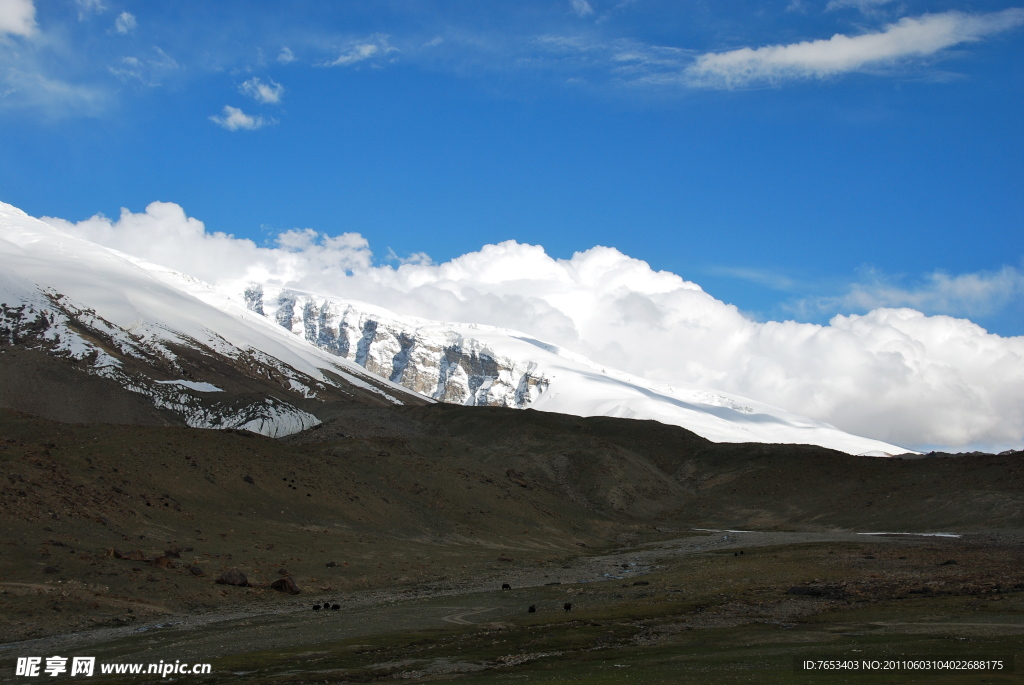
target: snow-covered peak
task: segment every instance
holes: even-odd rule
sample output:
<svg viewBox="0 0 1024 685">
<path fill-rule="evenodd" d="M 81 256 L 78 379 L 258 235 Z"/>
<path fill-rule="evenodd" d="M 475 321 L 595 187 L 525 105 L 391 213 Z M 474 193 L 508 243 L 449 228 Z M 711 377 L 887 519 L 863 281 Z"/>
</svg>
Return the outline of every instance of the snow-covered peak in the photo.
<svg viewBox="0 0 1024 685">
<path fill-rule="evenodd" d="M 152 398 L 155 405 L 184 413 L 190 425 L 247 426 L 275 435 L 315 425 L 316 417 L 293 405 L 297 400 L 316 400 L 333 388 L 357 388 L 387 402 L 407 402 L 411 390 L 429 401 L 527 408 L 578 415 L 649 419 L 686 428 L 713 441 L 815 444 L 851 453 L 881 456 L 907 452 L 897 446 L 845 433 L 832 426 L 754 400 L 706 388 L 663 384 L 599 365 L 579 354 L 516 331 L 468 323 L 445 323 L 398 315 L 375 305 L 260 284 L 240 283 L 215 287 L 196 278 L 71 236 L 8 205 L 0 203 L 0 305 L 4 305 L 0 336 L 31 338 L 51 353 L 67 357 Z M 240 374 L 269 381 L 282 392 L 269 400 L 273 410 L 255 402 L 226 421 L 210 408 L 228 379 L 186 375 L 182 349 L 223 358 Z M 150 364 L 147 375 L 126 365 L 127 358 Z"/>
</svg>

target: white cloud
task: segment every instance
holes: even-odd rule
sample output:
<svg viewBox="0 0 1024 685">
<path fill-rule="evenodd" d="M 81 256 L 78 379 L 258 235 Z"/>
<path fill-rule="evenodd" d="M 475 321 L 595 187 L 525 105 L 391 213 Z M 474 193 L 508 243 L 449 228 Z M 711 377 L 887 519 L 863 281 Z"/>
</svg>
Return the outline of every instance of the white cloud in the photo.
<svg viewBox="0 0 1024 685">
<path fill-rule="evenodd" d="M 375 44 L 360 44 L 351 47 L 329 64 L 332 66 L 346 66 L 370 58 L 379 51 L 379 47 Z"/>
<path fill-rule="evenodd" d="M 282 47 L 277 58 L 277 61 L 282 64 L 287 64 L 292 62 L 296 59 L 291 49 L 286 46 Z"/>
<path fill-rule="evenodd" d="M 0 111 L 31 111 L 36 115 L 52 120 L 73 116 L 98 116 L 111 101 L 111 92 L 102 85 L 94 83 L 77 83 L 68 79 L 60 65 L 60 59 L 69 49 L 60 32 L 50 33 L 40 32 L 35 22 L 35 8 L 30 0 L 0 0 Z M 9 39 L 8 35 L 26 36 L 32 40 L 23 41 Z"/>
<path fill-rule="evenodd" d="M 19 35 L 28 37 L 34 34 L 37 29 L 35 18 L 35 7 L 32 0 L 0 0 L 0 35 L 7 34 Z"/>
<path fill-rule="evenodd" d="M 768 270 L 752 268 L 736 267 L 715 267 L 708 270 L 712 274 L 730 277 L 752 282 L 775 290 L 786 291 L 795 290 L 799 285 L 797 281 L 783 274 Z"/>
<path fill-rule="evenodd" d="M 821 78 L 897 62 L 909 58 L 929 56 L 956 45 L 979 40 L 988 35 L 1012 29 L 1024 23 L 1024 9 L 1013 8 L 988 14 L 967 14 L 955 11 L 904 18 L 880 31 L 856 36 L 837 34 L 830 38 L 783 45 L 774 45 L 757 48 L 748 47 L 721 53 L 709 53 L 699 56 L 686 72 L 691 85 L 726 88 L 766 82 L 770 83 L 795 78 Z"/>
<path fill-rule="evenodd" d="M 654 86 L 667 85 L 678 86 L 682 80 L 681 75 L 693 59 L 691 53 L 680 48 L 652 45 L 629 39 L 619 39 L 608 41 L 596 40 L 593 36 L 544 34 L 536 37 L 523 46 L 531 51 L 516 61 L 518 68 L 527 65 L 542 69 L 561 72 L 570 78 L 583 74 L 606 73 L 616 83 L 633 86 Z"/>
<path fill-rule="evenodd" d="M 180 64 L 159 47 L 153 46 L 154 56 L 141 58 L 134 56 L 123 57 L 114 65 L 108 67 L 109 72 L 125 82 L 134 80 L 151 87 L 159 86 L 168 75 L 180 69 Z"/>
<path fill-rule="evenodd" d="M 275 104 L 279 103 L 283 94 L 285 89 L 282 85 L 271 80 L 264 82 L 259 77 L 254 77 L 240 84 L 239 91 L 243 94 L 248 95 L 259 102 L 266 104 Z"/>
<path fill-rule="evenodd" d="M 1024 273 L 1010 265 L 997 271 L 952 275 L 939 271 L 929 274 L 922 282 L 910 287 L 904 286 L 876 270 L 867 270 L 862 281 L 851 285 L 846 293 L 835 297 L 822 297 L 801 300 L 792 307 L 794 311 L 804 314 L 813 312 L 866 311 L 881 307 L 910 307 L 923 311 L 971 317 L 988 316 L 1003 309 L 1012 302 L 1024 299 Z"/>
<path fill-rule="evenodd" d="M 336 59 L 325 63 L 324 66 L 350 66 L 377 57 L 386 55 L 398 49 L 389 44 L 389 36 L 382 34 L 374 34 L 366 39 L 351 42 Z"/>
<path fill-rule="evenodd" d="M 570 6 L 572 11 L 580 17 L 585 17 L 593 14 L 594 11 L 588 0 L 570 0 Z"/>
<path fill-rule="evenodd" d="M 220 116 L 213 115 L 209 117 L 210 120 L 229 131 L 246 130 L 255 130 L 270 124 L 277 123 L 272 119 L 268 119 L 258 115 L 255 116 L 247 114 L 238 108 L 227 105 L 225 105 Z"/>
<path fill-rule="evenodd" d="M 79 19 L 82 20 L 86 18 L 89 14 L 100 14 L 106 11 L 107 7 L 103 4 L 102 0 L 76 0 L 76 4 L 79 9 Z"/>
<path fill-rule="evenodd" d="M 398 266 L 373 266 L 367 241 L 353 233 L 332 237 L 307 229 L 281 233 L 275 247 L 266 248 L 219 233 L 211 233 L 174 204 L 152 203 L 143 214 L 124 211 L 116 222 L 100 216 L 73 225 L 57 219 L 48 221 L 83 237 L 214 282 L 241 284 L 255 280 L 370 302 L 404 313 L 432 319 L 484 323 L 516 329 L 586 355 L 603 364 L 665 383 L 689 383 L 734 392 L 835 424 L 844 430 L 908 446 L 1024 445 L 1024 337 L 1006 338 L 991 334 L 969 321 L 942 315 L 931 317 L 909 308 L 877 308 L 864 315 L 835 316 L 826 326 L 785 321 L 755 322 L 674 273 L 653 271 L 648 264 L 607 247 L 595 247 L 566 259 L 553 259 L 540 247 L 505 241 L 436 265 L 423 255 Z M 970 279 L 950 276 L 950 291 L 971 291 Z M 1018 279 L 1012 274 L 986 280 Z"/>
<path fill-rule="evenodd" d="M 137 21 L 134 15 L 124 10 L 115 20 L 114 29 L 117 33 L 124 35 L 131 33 L 137 28 Z"/>
<path fill-rule="evenodd" d="M 72 83 L 46 75 L 37 65 L 30 62 L 23 67 L 11 66 L 6 71 L 0 70 L 0 109 L 21 110 L 31 109 L 42 112 L 45 117 L 58 118 L 78 115 L 95 116 L 101 113 L 109 101 L 109 93 L 97 87 Z"/>
<path fill-rule="evenodd" d="M 846 8 L 855 8 L 866 14 L 876 8 L 893 2 L 893 0 L 830 0 L 825 9 L 829 11 Z"/>
<path fill-rule="evenodd" d="M 178 204 L 153 201 L 144 212 L 134 213 L 122 208 L 120 217 L 115 221 L 101 215 L 73 224 L 61 219 L 43 217 L 44 221 L 95 242 L 189 273 L 193 273 L 210 282 L 216 282 L 215 274 L 221 269 L 225 279 L 259 278 L 277 282 L 297 282 L 311 274 L 370 269 L 372 256 L 367 243 L 359 234 L 349 233 L 331 237 L 309 229 L 288 230 L 278 234 L 274 248 L 259 247 L 251 240 L 239 239 L 225 233 L 207 231 L 203 222 L 188 216 Z"/>
</svg>

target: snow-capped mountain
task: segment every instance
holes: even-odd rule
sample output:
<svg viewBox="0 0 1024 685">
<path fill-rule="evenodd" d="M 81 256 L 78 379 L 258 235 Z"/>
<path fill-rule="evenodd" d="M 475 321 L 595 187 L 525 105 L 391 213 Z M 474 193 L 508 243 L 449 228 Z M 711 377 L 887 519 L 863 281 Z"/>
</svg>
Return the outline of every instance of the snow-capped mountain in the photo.
<svg viewBox="0 0 1024 685">
<path fill-rule="evenodd" d="M 437 401 L 470 405 L 506 406 L 587 416 L 608 416 L 655 420 L 684 427 L 715 442 L 753 442 L 815 444 L 851 453 L 878 456 L 908 452 L 894 445 L 845 433 L 832 426 L 749 399 L 708 389 L 658 384 L 601 366 L 583 357 L 515 331 L 474 324 L 442 323 L 402 316 L 371 305 L 287 289 L 252 284 L 225 289 L 230 297 L 242 297 L 247 307 L 316 346 Z"/>
<path fill-rule="evenodd" d="M 576 354 L 518 332 L 481 325 L 433 322 L 395 314 L 373 305 L 253 283 L 214 286 L 166 268 L 75 238 L 0 202 L 0 346 L 42 352 L 81 373 L 111 381 L 190 426 L 246 429 L 278 437 L 319 424 L 318 411 L 330 401 L 345 400 L 397 403 L 441 402 L 535 409 L 577 415 L 651 419 L 684 427 L 713 441 L 815 444 L 855 454 L 895 454 L 907 451 L 890 444 L 845 433 L 832 426 L 748 399 L 703 388 L 662 385 L 600 366 Z"/>
<path fill-rule="evenodd" d="M 280 437 L 318 424 L 317 407 L 327 401 L 350 399 L 394 403 L 428 401 L 364 370 L 360 366 L 315 347 L 216 292 L 206 284 L 155 265 L 145 264 L 124 255 L 63 233 L 9 205 L 0 203 L 0 353 L 0 364 L 10 361 L 18 351 L 42 352 L 65 365 L 60 371 L 71 384 L 76 373 L 104 379 L 145 398 L 173 424 L 175 418 L 192 427 L 243 429 Z M 26 386 L 21 395 L 30 395 L 34 389 Z M 19 379 L 25 385 L 31 385 L 31 379 Z"/>
</svg>

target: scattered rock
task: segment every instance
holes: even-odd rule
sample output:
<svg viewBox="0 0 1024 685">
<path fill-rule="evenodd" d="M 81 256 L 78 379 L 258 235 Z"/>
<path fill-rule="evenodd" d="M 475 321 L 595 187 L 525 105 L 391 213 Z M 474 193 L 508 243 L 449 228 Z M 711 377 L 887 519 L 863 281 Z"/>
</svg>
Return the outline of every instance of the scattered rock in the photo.
<svg viewBox="0 0 1024 685">
<path fill-rule="evenodd" d="M 287 576 L 291 575 L 289 573 L 286 569 L 282 568 L 278 570 L 278 574 L 282 576 Z"/>
<path fill-rule="evenodd" d="M 220 577 L 215 582 L 218 584 L 230 585 L 234 586 L 245 587 L 249 585 L 247 578 L 243 572 L 236 568 L 232 568 L 222 573 Z"/>
<path fill-rule="evenodd" d="M 167 569 L 171 569 L 175 568 L 175 565 L 171 559 L 167 556 L 160 556 L 151 560 L 149 563 L 153 566 L 157 568 Z"/>
<path fill-rule="evenodd" d="M 528 613 L 536 613 L 536 605 L 530 605 L 528 608 Z"/>
<path fill-rule="evenodd" d="M 193 565 L 189 569 L 192 575 L 196 576 L 200 576 L 204 575 L 204 571 L 201 567 L 197 565 Z"/>
<path fill-rule="evenodd" d="M 649 581 L 637 581 L 632 583 L 635 586 L 646 586 L 650 584 Z"/>
<path fill-rule="evenodd" d="M 43 573 L 47 574 L 51 574 L 60 572 L 60 568 L 55 566 L 47 566 L 43 568 Z"/>
<path fill-rule="evenodd" d="M 568 602 L 565 602 L 563 606 L 564 610 L 567 612 L 571 611 L 572 607 L 573 607 L 572 603 Z"/>
<path fill-rule="evenodd" d="M 337 563 L 333 561 L 326 563 L 326 567 L 331 568 L 333 568 L 337 566 Z"/>
<path fill-rule="evenodd" d="M 506 475 L 511 482 L 521 487 L 529 489 L 529 484 L 525 479 L 525 474 L 517 471 L 511 468 L 506 470 Z"/>
<path fill-rule="evenodd" d="M 177 549 L 169 549 L 164 551 L 164 556 L 171 558 L 180 558 L 180 551 Z"/>
<path fill-rule="evenodd" d="M 134 561 L 146 561 L 147 559 L 146 555 L 140 550 L 133 550 L 126 553 L 116 549 L 111 549 L 110 554 L 113 558 Z"/>
<path fill-rule="evenodd" d="M 245 475 L 242 480 L 250 484 L 254 484 L 254 480 L 251 475 Z"/>
<path fill-rule="evenodd" d="M 289 594 L 296 595 L 300 593 L 301 591 L 291 576 L 285 576 L 274 581 L 270 585 L 271 589 L 281 592 L 285 592 Z"/>
<path fill-rule="evenodd" d="M 958 562 L 954 560 L 950 559 L 939 564 L 940 566 L 957 565 L 958 565 Z"/>
</svg>

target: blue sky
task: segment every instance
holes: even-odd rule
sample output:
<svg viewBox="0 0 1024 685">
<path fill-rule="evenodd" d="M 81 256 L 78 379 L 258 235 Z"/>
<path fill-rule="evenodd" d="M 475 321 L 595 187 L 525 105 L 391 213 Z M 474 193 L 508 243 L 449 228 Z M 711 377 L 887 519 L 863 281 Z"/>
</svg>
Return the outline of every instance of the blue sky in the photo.
<svg viewBox="0 0 1024 685">
<path fill-rule="evenodd" d="M 867 0 L 679 2 L 649 0 L 295 2 L 135 2 L 112 0 L 0 0 L 0 199 L 32 213 L 79 221 L 97 213 L 141 212 L 153 200 L 177 203 L 211 229 L 270 243 L 280 231 L 308 227 L 327 234 L 361 233 L 379 261 L 423 252 L 439 263 L 505 239 L 540 245 L 555 258 L 603 244 L 682 276 L 760 320 L 826 321 L 834 314 L 862 313 L 879 306 L 910 306 L 926 313 L 966 317 L 1003 336 L 1024 336 L 1024 15 L 1020 4 Z"/>
</svg>

